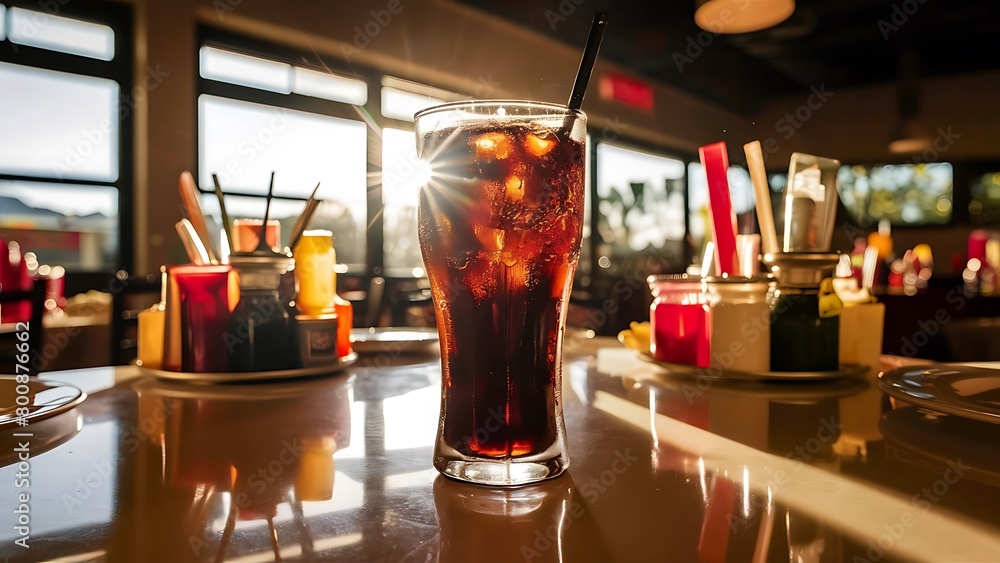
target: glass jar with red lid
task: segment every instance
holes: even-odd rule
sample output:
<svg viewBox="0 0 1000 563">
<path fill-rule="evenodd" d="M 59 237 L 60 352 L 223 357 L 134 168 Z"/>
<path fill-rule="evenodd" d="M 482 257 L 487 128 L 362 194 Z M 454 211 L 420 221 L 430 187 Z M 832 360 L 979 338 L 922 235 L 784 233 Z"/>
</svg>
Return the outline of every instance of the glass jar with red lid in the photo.
<svg viewBox="0 0 1000 563">
<path fill-rule="evenodd" d="M 709 367 L 711 358 L 710 341 L 710 328 L 707 315 L 709 302 L 708 294 L 704 289 L 700 277 L 681 275 L 656 275 L 646 278 L 654 299 L 650 309 L 650 353 L 654 358 L 666 362 L 704 367 Z"/>
</svg>

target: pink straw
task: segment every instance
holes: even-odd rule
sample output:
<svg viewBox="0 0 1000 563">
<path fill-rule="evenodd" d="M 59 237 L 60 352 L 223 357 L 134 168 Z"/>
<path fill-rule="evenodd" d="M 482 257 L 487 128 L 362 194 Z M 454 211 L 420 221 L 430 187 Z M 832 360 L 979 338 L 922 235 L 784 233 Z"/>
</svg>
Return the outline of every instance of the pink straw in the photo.
<svg viewBox="0 0 1000 563">
<path fill-rule="evenodd" d="M 736 218 L 732 205 L 727 175 L 729 164 L 725 141 L 699 147 L 699 154 L 707 179 L 713 240 L 715 241 L 715 262 L 718 275 L 732 276 L 738 273 L 738 264 L 736 242 Z"/>
</svg>

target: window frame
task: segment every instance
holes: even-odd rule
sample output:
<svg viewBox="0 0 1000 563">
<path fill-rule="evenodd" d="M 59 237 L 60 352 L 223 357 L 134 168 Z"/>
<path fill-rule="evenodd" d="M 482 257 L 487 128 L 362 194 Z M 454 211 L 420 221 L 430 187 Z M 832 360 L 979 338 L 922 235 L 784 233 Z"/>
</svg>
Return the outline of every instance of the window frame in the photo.
<svg viewBox="0 0 1000 563">
<path fill-rule="evenodd" d="M 588 157 L 590 161 L 590 179 L 587 187 L 591 201 L 590 215 L 591 235 L 588 241 L 591 255 L 591 272 L 579 272 L 578 275 L 589 275 L 592 281 L 604 276 L 603 269 L 597 266 L 599 238 L 595 236 L 597 224 L 600 218 L 598 187 L 598 171 L 600 164 L 597 158 L 597 146 L 602 143 L 628 150 L 632 150 L 679 161 L 684 164 L 683 194 L 685 243 L 682 247 L 684 251 L 683 259 L 685 263 L 690 263 L 695 253 L 689 242 L 690 228 L 690 220 L 688 210 L 690 199 L 690 176 L 687 171 L 688 163 L 698 160 L 691 155 L 679 150 L 674 150 L 631 136 L 615 134 L 608 135 L 606 130 L 598 137 L 595 130 L 591 130 L 591 142 L 588 148 Z"/>
<path fill-rule="evenodd" d="M 40 69 L 111 80 L 119 85 L 118 136 L 118 178 L 113 181 L 83 180 L 46 176 L 32 176 L 0 172 L 0 180 L 53 183 L 68 186 L 97 186 L 113 188 L 117 191 L 118 206 L 117 261 L 111 272 L 98 272 L 67 268 L 67 280 L 72 280 L 72 285 L 67 285 L 67 291 L 80 291 L 106 286 L 108 275 L 119 268 L 131 272 L 135 258 L 134 227 L 134 103 L 126 113 L 121 110 L 121 104 L 133 103 L 134 70 L 134 16 L 132 7 L 126 4 L 91 0 L 79 0 L 58 5 L 58 10 L 49 11 L 49 15 L 66 17 L 111 27 L 114 32 L 114 57 L 109 61 L 13 43 L 8 34 L 0 43 L 0 62 Z M 38 3 L 21 0 L 0 0 L 9 10 L 4 25 L 10 26 L 9 9 L 15 7 L 38 12 L 47 12 Z"/>
<path fill-rule="evenodd" d="M 388 127 L 413 131 L 413 123 L 382 117 L 380 91 L 383 74 L 362 66 L 349 64 L 344 61 L 315 53 L 307 54 L 292 48 L 206 26 L 199 25 L 196 34 L 197 39 L 196 57 L 203 46 L 235 51 L 243 54 L 286 63 L 313 70 L 332 72 L 364 81 L 368 87 L 368 102 L 362 107 L 379 131 L 374 131 L 370 122 L 367 127 L 367 153 L 366 172 L 367 178 L 374 178 L 381 174 L 381 129 Z M 196 86 L 195 101 L 204 94 L 235 100 L 295 110 L 325 116 L 365 122 L 349 103 L 323 99 L 295 93 L 283 94 L 208 79 L 201 76 L 199 63 L 196 59 Z M 365 256 L 366 264 L 349 264 L 350 270 L 345 277 L 366 279 L 384 274 L 383 248 L 384 240 L 382 213 L 382 186 L 380 182 L 374 185 L 367 185 L 366 211 Z M 262 197 L 258 194 L 227 186 L 226 195 Z M 199 146 L 197 142 L 193 144 L 195 169 L 200 171 Z M 275 199 L 304 202 L 307 198 L 277 195 Z M 204 195 L 214 195 L 214 186 L 198 186 Z M 195 111 L 195 131 L 200 134 L 197 122 L 199 115 Z"/>
<path fill-rule="evenodd" d="M 368 178 L 380 178 L 382 171 L 382 130 L 388 127 L 414 133 L 414 122 L 383 116 L 381 94 L 384 79 L 389 78 L 395 83 L 390 87 L 399 88 L 395 82 L 410 82 L 410 77 L 394 75 L 318 53 L 307 53 L 291 47 L 227 31 L 206 25 L 197 27 L 195 57 L 199 56 L 201 47 L 212 47 L 323 72 L 330 72 L 364 81 L 368 87 L 368 102 L 363 106 L 367 119 L 367 153 L 366 172 Z M 317 98 L 295 93 L 283 94 L 201 77 L 200 62 L 195 60 L 196 80 L 195 105 L 202 94 L 362 122 L 366 121 L 349 103 Z M 400 277 L 396 271 L 386 271 L 385 262 L 382 182 L 367 186 L 365 249 L 366 264 L 348 264 L 350 270 L 341 277 L 368 280 L 374 277 L 409 280 L 416 279 L 412 276 Z M 226 187 L 226 195 L 262 198 L 259 193 L 250 193 L 237 187 Z M 199 144 L 195 142 L 192 147 L 195 170 L 200 170 Z M 434 90 L 449 91 L 437 85 L 424 82 L 413 83 Z M 214 195 L 214 186 L 198 186 L 203 195 Z M 277 195 L 273 198 L 291 201 L 305 201 L 306 198 Z M 199 115 L 195 111 L 195 131 L 200 134 L 197 122 Z"/>
</svg>

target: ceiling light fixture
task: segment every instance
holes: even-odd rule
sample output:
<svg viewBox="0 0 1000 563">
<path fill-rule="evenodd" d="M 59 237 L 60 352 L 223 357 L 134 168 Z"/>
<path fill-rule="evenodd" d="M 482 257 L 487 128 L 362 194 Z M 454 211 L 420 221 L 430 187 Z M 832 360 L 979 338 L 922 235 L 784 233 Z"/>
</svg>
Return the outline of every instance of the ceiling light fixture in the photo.
<svg viewBox="0 0 1000 563">
<path fill-rule="evenodd" d="M 695 22 L 701 29 L 718 34 L 737 34 L 758 31 L 772 27 L 788 19 L 795 10 L 795 0 L 696 0 Z"/>
<path fill-rule="evenodd" d="M 900 54 L 900 75 L 897 94 L 897 105 L 898 117 L 889 140 L 888 149 L 892 154 L 907 154 L 918 153 L 932 147 L 932 138 L 920 121 L 920 93 L 917 76 L 916 57 L 912 50 L 907 50 Z"/>
<path fill-rule="evenodd" d="M 894 129 L 888 145 L 888 150 L 894 154 L 911 154 L 921 152 L 932 147 L 932 139 L 927 131 L 920 122 L 918 118 L 914 116 L 915 117 L 903 118 Z"/>
</svg>

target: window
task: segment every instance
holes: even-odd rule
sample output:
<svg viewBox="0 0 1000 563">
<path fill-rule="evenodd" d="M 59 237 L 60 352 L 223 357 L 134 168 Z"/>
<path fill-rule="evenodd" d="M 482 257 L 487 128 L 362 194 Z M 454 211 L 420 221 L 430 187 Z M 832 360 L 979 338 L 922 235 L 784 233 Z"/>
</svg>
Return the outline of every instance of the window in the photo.
<svg viewBox="0 0 1000 563">
<path fill-rule="evenodd" d="M 613 275 L 628 271 L 630 260 L 640 257 L 651 257 L 668 269 L 683 268 L 685 260 L 684 182 L 685 168 L 683 161 L 606 143 L 599 143 L 596 148 L 596 211 L 597 223 L 593 233 L 596 237 L 597 267 Z"/>
<path fill-rule="evenodd" d="M 423 182 L 413 134 L 413 114 L 423 108 L 462 98 L 458 94 L 361 69 L 281 47 L 214 30 L 202 29 L 199 54 L 198 143 L 198 183 L 203 192 L 203 207 L 216 218 L 211 230 L 218 237 L 219 211 L 211 175 L 217 173 L 225 193 L 230 219 L 262 217 L 270 171 L 276 171 L 271 217 L 280 221 L 283 243 L 289 244 L 290 229 L 317 181 L 322 183 L 317 196 L 324 201 L 309 226 L 333 231 L 338 261 L 348 265 L 349 274 L 420 277 L 424 275 L 417 237 L 416 214 L 418 188 Z"/>
<path fill-rule="evenodd" d="M 381 115 L 391 121 L 393 126 L 381 129 L 381 161 L 382 173 L 381 177 L 383 208 L 382 216 L 384 265 L 386 274 L 391 277 L 422 277 L 424 273 L 417 232 L 418 189 L 428 179 L 429 169 L 417 158 L 415 136 L 412 129 L 413 116 L 417 112 L 428 107 L 459 99 L 458 94 L 387 76 L 382 78 L 380 94 Z"/>
<path fill-rule="evenodd" d="M 1000 171 L 981 175 L 976 178 L 971 187 L 971 200 L 969 204 L 969 210 L 971 221 L 975 224 L 983 225 L 988 224 L 996 225 L 1000 220 Z"/>
<path fill-rule="evenodd" d="M 417 235 L 417 219 L 418 189 L 428 178 L 416 154 L 414 132 L 386 127 L 382 132 L 382 178 L 384 209 L 383 219 L 384 231 L 384 260 L 387 274 L 398 277 L 409 275 L 419 277 L 423 275 L 423 265 Z"/>
<path fill-rule="evenodd" d="M 18 241 L 26 251 L 34 252 L 41 264 L 61 265 L 71 272 L 106 272 L 119 267 L 131 267 L 132 237 L 120 235 L 131 232 L 131 213 L 121 213 L 132 206 L 131 179 L 131 16 L 128 8 L 104 3 L 99 12 L 82 11 L 76 6 L 63 3 L 50 10 L 0 6 L 0 120 L 4 130 L 0 140 L 0 238 Z"/>
<path fill-rule="evenodd" d="M 13 174 L 45 177 L 51 176 L 90 180 L 113 181 L 118 177 L 118 147 L 117 106 L 120 89 L 115 81 L 0 62 L 0 82 L 6 86 L 0 90 L 0 103 L 5 129 L 16 132 L 37 132 L 33 134 L 6 134 L 0 138 L 0 168 Z"/>
<path fill-rule="evenodd" d="M 710 240 L 711 234 L 709 212 L 708 186 L 703 166 L 700 162 L 692 162 L 688 164 L 689 184 L 689 219 L 691 242 L 699 255 L 706 240 Z M 740 165 L 730 165 L 727 174 L 733 208 L 737 216 L 738 232 L 758 232 L 755 214 L 755 195 L 748 171 Z"/>
<path fill-rule="evenodd" d="M 461 97 L 454 93 L 391 77 L 384 77 L 382 81 L 381 96 L 381 114 L 387 118 L 403 121 L 413 122 L 415 113 L 421 110 L 450 101 L 457 101 Z"/>
<path fill-rule="evenodd" d="M 951 163 L 929 163 L 924 164 L 875 165 L 871 166 L 842 166 L 838 174 L 840 198 L 854 221 L 861 225 L 873 225 L 883 219 L 889 219 L 893 225 L 927 225 L 948 223 L 952 217 L 953 172 Z"/>
<path fill-rule="evenodd" d="M 203 191 L 206 211 L 213 214 L 218 228 L 219 206 L 214 196 L 213 173 L 218 175 L 226 196 L 229 219 L 263 218 L 270 172 L 276 172 L 271 217 L 281 222 L 282 244 L 289 245 L 291 228 L 316 184 L 320 185 L 317 197 L 323 201 L 308 227 L 330 229 L 334 234 L 338 261 L 348 265 L 350 271 L 365 272 L 369 268 L 367 246 L 369 216 L 369 125 L 363 120 L 368 113 L 360 107 L 368 101 L 368 82 L 350 73 L 328 69 L 323 61 L 315 61 L 315 66 L 304 66 L 305 57 L 289 55 L 278 61 L 284 52 L 276 47 L 274 57 L 257 57 L 211 40 L 199 50 L 200 95 L 198 99 L 198 183 Z"/>
<path fill-rule="evenodd" d="M 316 184 L 320 184 L 319 198 L 331 204 L 320 208 L 310 225 L 315 228 L 335 226 L 334 234 L 346 236 L 337 243 L 338 259 L 347 263 L 364 264 L 364 240 L 353 235 L 364 231 L 366 203 L 366 126 L 361 122 L 211 96 L 202 94 L 199 99 L 199 138 L 200 186 L 213 186 L 212 173 L 217 173 L 223 186 L 247 195 L 266 196 L 271 170 L 276 171 L 274 193 L 280 197 L 306 201 Z M 297 215 L 283 216 L 276 205 L 271 216 L 289 223 L 289 229 L 283 229 L 283 243 L 288 245 L 289 230 Z M 230 211 L 231 218 L 240 218 L 245 205 Z M 331 214 L 332 206 L 339 206 L 340 212 Z M 265 206 L 261 202 L 259 216 L 263 216 Z"/>
<path fill-rule="evenodd" d="M 14 7 L 9 12 L 10 27 L 9 40 L 20 45 L 30 46 L 108 61 L 113 60 L 115 52 L 114 32 L 111 27 L 41 12 Z"/>
</svg>

